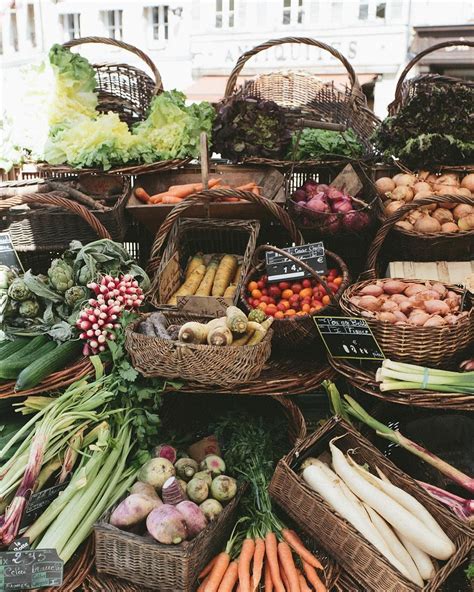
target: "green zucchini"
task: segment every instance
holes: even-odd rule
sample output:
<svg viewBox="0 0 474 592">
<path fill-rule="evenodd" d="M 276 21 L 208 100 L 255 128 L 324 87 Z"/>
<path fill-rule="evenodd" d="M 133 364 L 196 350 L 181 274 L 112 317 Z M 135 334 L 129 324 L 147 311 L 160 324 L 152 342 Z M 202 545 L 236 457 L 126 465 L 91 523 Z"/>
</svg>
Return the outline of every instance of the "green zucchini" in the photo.
<svg viewBox="0 0 474 592">
<path fill-rule="evenodd" d="M 79 355 L 83 344 L 79 341 L 69 341 L 60 345 L 53 350 L 41 357 L 37 359 L 21 371 L 16 381 L 15 390 L 20 391 L 29 389 L 35 387 L 51 374 L 62 369 Z"/>
<path fill-rule="evenodd" d="M 17 352 L 27 345 L 31 340 L 28 338 L 17 338 L 13 341 L 11 341 L 3 347 L 0 353 L 0 362 L 7 358 L 11 355 Z"/>
<path fill-rule="evenodd" d="M 31 351 L 25 355 L 24 350 L 25 352 L 27 346 L 14 355 L 3 361 L 0 367 L 0 379 L 16 379 L 21 370 L 22 370 L 28 366 L 37 359 L 42 357 L 46 354 L 57 348 L 57 344 L 52 340 L 47 340 L 46 342 L 38 345 L 33 352 Z"/>
<path fill-rule="evenodd" d="M 47 335 L 40 335 L 27 340 L 29 341 L 18 351 L 5 358 L 3 358 L 3 362 L 7 362 L 16 359 L 21 356 L 29 355 L 34 352 L 38 352 L 40 348 L 51 340 Z"/>
</svg>

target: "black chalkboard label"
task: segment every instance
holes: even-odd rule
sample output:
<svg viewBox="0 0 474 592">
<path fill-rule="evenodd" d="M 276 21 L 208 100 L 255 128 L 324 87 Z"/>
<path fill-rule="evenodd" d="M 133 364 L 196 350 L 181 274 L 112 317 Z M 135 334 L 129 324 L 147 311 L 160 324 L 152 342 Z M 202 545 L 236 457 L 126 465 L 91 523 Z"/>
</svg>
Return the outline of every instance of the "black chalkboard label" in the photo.
<svg viewBox="0 0 474 592">
<path fill-rule="evenodd" d="M 385 357 L 372 332 L 369 326 L 365 320 L 360 318 L 346 317 L 336 317 L 322 316 L 313 318 L 324 343 L 326 348 L 332 357 L 337 358 L 359 359 L 372 360 L 383 360 Z"/>
<path fill-rule="evenodd" d="M 26 590 L 30 589 L 54 586 L 59 586 L 62 584 L 64 563 L 59 557 L 55 549 L 38 549 L 34 550 L 10 551 L 0 554 L 0 591 L 5 592 L 19 590 Z"/>
<path fill-rule="evenodd" d="M 269 282 L 311 277 L 311 274 L 304 270 L 291 260 L 276 252 L 266 252 L 266 269 Z M 320 275 L 327 273 L 327 265 L 324 246 L 323 242 L 302 245 L 283 249 L 283 250 L 303 261 Z"/>
<path fill-rule="evenodd" d="M 58 496 L 60 492 L 64 490 L 70 481 L 66 481 L 66 482 L 38 492 L 33 494 L 30 498 L 28 502 L 21 522 L 20 529 L 30 526 Z"/>
<path fill-rule="evenodd" d="M 14 268 L 18 271 L 23 271 L 23 267 L 15 250 L 9 232 L 0 233 L 0 264 L 3 265 Z"/>
</svg>

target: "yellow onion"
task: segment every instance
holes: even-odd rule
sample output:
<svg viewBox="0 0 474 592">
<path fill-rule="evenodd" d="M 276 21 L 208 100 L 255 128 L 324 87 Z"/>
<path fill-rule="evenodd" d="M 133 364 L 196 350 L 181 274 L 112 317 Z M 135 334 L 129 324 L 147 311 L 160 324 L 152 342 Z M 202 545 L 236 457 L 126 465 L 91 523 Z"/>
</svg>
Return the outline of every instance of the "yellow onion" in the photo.
<svg viewBox="0 0 474 592">
<path fill-rule="evenodd" d="M 380 195 L 384 195 L 394 190 L 396 186 L 395 182 L 390 178 L 388 177 L 383 177 L 381 178 L 376 180 L 375 185 L 377 189 L 377 191 Z"/>
<path fill-rule="evenodd" d="M 467 231 L 474 230 L 474 214 L 472 213 L 465 216 L 464 216 L 458 220 L 458 225 L 461 231 Z"/>
<path fill-rule="evenodd" d="M 397 186 L 413 186 L 417 181 L 417 179 L 415 175 L 407 174 L 400 174 L 393 178 L 394 181 Z"/>
<path fill-rule="evenodd" d="M 474 213 L 474 207 L 468 204 L 458 204 L 454 209 L 453 211 L 454 219 L 459 221 L 459 219 L 463 218 L 468 215 Z"/>
<path fill-rule="evenodd" d="M 386 215 L 389 216 L 393 215 L 396 211 L 404 205 L 405 204 L 401 201 L 391 201 L 385 206 L 385 210 L 384 210 Z"/>
<path fill-rule="evenodd" d="M 463 178 L 461 182 L 461 187 L 470 190 L 470 192 L 474 192 L 474 173 L 470 173 Z"/>
<path fill-rule="evenodd" d="M 412 201 L 414 196 L 414 192 L 412 188 L 405 185 L 400 185 L 395 188 L 390 194 L 391 199 L 396 200 L 407 202 Z"/>
<path fill-rule="evenodd" d="M 414 227 L 415 231 L 423 233 L 433 233 L 440 232 L 441 228 L 441 224 L 434 218 L 428 215 L 426 215 L 416 220 Z"/>
<path fill-rule="evenodd" d="M 431 214 L 433 218 L 435 218 L 441 225 L 447 222 L 453 222 L 453 215 L 451 211 L 451 210 L 443 208 L 438 208 Z"/>
</svg>

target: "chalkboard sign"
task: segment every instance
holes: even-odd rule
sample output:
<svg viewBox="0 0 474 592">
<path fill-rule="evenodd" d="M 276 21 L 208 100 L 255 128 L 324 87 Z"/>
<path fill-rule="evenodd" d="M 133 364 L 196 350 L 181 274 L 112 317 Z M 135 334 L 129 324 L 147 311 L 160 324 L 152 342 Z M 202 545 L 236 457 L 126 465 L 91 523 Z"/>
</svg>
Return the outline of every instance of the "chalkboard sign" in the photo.
<svg viewBox="0 0 474 592">
<path fill-rule="evenodd" d="M 67 487 L 69 481 L 66 482 L 38 492 L 33 494 L 30 498 L 28 502 L 21 522 L 20 529 L 25 528 L 32 524 L 54 500 L 58 497 L 59 493 Z"/>
<path fill-rule="evenodd" d="M 308 277 L 312 275 L 291 260 L 276 252 L 266 252 L 266 269 L 269 282 L 287 280 Z M 324 246 L 323 242 L 302 245 L 283 249 L 283 250 L 303 261 L 310 267 L 315 270 L 318 274 L 322 275 L 327 272 L 327 265 Z"/>
<path fill-rule="evenodd" d="M 23 271 L 23 268 L 16 252 L 13 246 L 10 234 L 6 232 L 4 233 L 0 233 L 0 264 L 3 265 L 14 268 L 18 271 Z"/>
<path fill-rule="evenodd" d="M 364 319 L 349 317 L 336 317 L 322 316 L 313 318 L 327 350 L 333 358 L 363 359 L 368 360 L 383 360 L 385 356 L 380 348 L 367 323 Z"/>
<path fill-rule="evenodd" d="M 24 590 L 61 585 L 63 578 L 63 569 L 64 563 L 59 557 L 55 549 L 39 549 L 31 550 L 11 551 L 0 553 L 0 591 L 5 592 L 20 590 Z"/>
</svg>

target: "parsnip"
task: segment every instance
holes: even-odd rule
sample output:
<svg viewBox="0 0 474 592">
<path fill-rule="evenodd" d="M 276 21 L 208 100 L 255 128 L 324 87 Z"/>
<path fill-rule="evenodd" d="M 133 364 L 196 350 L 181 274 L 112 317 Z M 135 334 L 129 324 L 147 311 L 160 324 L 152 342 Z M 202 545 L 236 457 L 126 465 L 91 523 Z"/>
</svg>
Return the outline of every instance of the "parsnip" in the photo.
<svg viewBox="0 0 474 592">
<path fill-rule="evenodd" d="M 226 326 L 227 318 L 225 315 L 224 317 L 220 317 L 215 319 L 213 319 L 206 324 L 207 330 L 209 332 L 215 328 L 218 327 L 224 327 Z"/>
<path fill-rule="evenodd" d="M 248 319 L 244 312 L 235 306 L 229 306 L 226 310 L 226 322 L 227 326 L 233 333 L 244 334 L 246 331 L 248 323 Z"/>
<path fill-rule="evenodd" d="M 234 276 L 238 265 L 236 257 L 232 255 L 224 255 L 219 264 L 212 289 L 212 296 L 218 297 L 222 297 Z"/>
<path fill-rule="evenodd" d="M 232 334 L 230 330 L 227 326 L 217 326 L 209 331 L 207 337 L 207 344 L 214 346 L 228 346 L 232 344 L 233 340 Z"/>
<path fill-rule="evenodd" d="M 183 296 L 189 296 L 194 295 L 202 280 L 205 274 L 206 268 L 203 264 L 196 267 L 185 281 L 170 299 L 167 304 L 176 306 L 178 297 Z"/>
<path fill-rule="evenodd" d="M 223 296 L 225 298 L 233 298 L 236 292 L 237 288 L 237 286 L 233 284 L 230 284 L 226 289 Z"/>
<path fill-rule="evenodd" d="M 185 279 L 187 279 L 196 268 L 204 264 L 204 260 L 202 254 L 198 253 L 191 258 L 187 266 L 185 274 Z"/>
<path fill-rule="evenodd" d="M 232 283 L 233 285 L 237 285 L 239 281 L 241 273 L 242 265 L 238 265 L 237 269 L 233 278 Z"/>
<path fill-rule="evenodd" d="M 206 325 L 193 321 L 185 323 L 180 329 L 178 336 L 178 340 L 185 343 L 202 344 L 206 342 L 208 330 Z"/>
<path fill-rule="evenodd" d="M 204 277 L 201 282 L 196 292 L 195 291 L 195 296 L 210 296 L 215 276 L 218 268 L 219 262 L 217 258 L 212 258 L 207 267 Z"/>
</svg>

